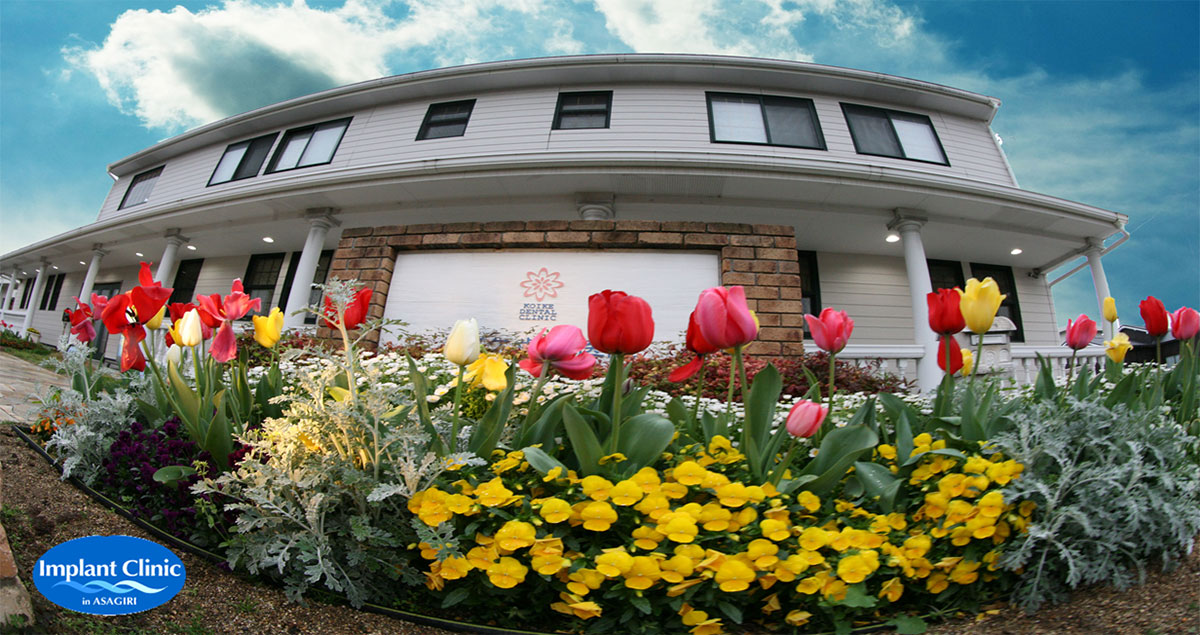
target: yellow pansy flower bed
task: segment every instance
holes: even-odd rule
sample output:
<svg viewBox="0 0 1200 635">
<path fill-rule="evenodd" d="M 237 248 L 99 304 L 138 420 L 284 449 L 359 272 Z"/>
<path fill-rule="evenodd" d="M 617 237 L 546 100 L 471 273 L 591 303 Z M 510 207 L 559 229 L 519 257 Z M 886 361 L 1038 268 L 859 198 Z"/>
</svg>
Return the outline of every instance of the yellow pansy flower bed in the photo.
<svg viewBox="0 0 1200 635">
<path fill-rule="evenodd" d="M 725 438 L 717 437 L 706 446 L 692 444 L 619 482 L 555 468 L 543 477 L 517 452 L 497 452 L 489 466 L 453 471 L 458 481 L 421 491 L 408 500 L 408 509 L 430 528 L 449 522 L 456 528 L 455 545 L 417 545 L 426 561 L 427 586 L 442 595 L 465 587 L 473 590 L 459 599 L 463 607 L 504 589 L 527 589 L 526 597 L 552 597 L 546 609 L 560 614 L 578 630 L 623 630 L 622 620 L 654 625 L 663 632 L 721 633 L 751 625 L 768 629 L 827 630 L 841 625 L 877 622 L 926 612 L 932 606 L 978 602 L 1004 591 L 1014 575 L 996 567 L 1005 540 L 1026 528 L 1033 507 L 1006 504 L 1001 488 L 1022 473 L 1022 466 L 1001 456 L 925 454 L 902 485 L 905 509 L 881 510 L 870 500 L 853 501 L 801 491 L 783 495 L 773 485 L 747 482 L 745 459 Z M 874 461 L 898 473 L 894 448 L 880 444 L 874 454 Z M 946 445 L 924 433 L 914 438 L 914 454 L 929 453 Z M 612 622 L 592 629 L 601 619 Z"/>
</svg>

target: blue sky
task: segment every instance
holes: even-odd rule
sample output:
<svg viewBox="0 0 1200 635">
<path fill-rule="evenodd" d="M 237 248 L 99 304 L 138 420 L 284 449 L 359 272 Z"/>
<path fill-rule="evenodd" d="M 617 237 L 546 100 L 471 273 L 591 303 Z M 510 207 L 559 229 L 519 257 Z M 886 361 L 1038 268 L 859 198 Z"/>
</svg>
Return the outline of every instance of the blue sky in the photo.
<svg viewBox="0 0 1200 635">
<path fill-rule="evenodd" d="M 1004 102 L 994 124 L 1023 188 L 1128 214 L 1133 238 L 1103 259 L 1124 322 L 1139 323 L 1136 302 L 1153 293 L 1170 308 L 1200 305 L 1200 6 L 1196 0 L 1139 2 L 816 0 L 403 0 L 218 1 L 0 0 L 0 254 L 93 221 L 111 184 L 105 165 L 196 125 L 301 94 L 374 77 L 471 62 L 550 55 L 622 52 L 716 53 L 794 59 L 877 71 L 940 83 L 998 97 Z M 1060 321 L 1083 312 L 1097 316 L 1094 292 L 1086 270 L 1054 288 Z"/>
</svg>

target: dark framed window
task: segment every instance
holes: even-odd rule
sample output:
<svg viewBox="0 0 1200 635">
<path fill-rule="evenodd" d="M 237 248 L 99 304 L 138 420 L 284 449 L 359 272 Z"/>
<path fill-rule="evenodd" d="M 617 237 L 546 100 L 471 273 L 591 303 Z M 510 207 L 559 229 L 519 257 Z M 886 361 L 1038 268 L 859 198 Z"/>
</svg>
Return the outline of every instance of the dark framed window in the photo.
<svg viewBox="0 0 1200 635">
<path fill-rule="evenodd" d="M 280 301 L 281 308 L 285 309 L 290 297 L 290 292 L 302 252 L 293 252 L 287 271 Z M 334 250 L 323 250 L 319 257 L 312 284 L 324 284 L 327 278 L 332 260 Z M 321 300 L 322 290 L 318 288 L 310 288 L 307 302 L 307 306 L 316 306 Z M 307 313 L 304 320 L 304 324 L 316 324 L 316 314 Z"/>
<path fill-rule="evenodd" d="M 552 129 L 609 129 L 611 111 L 612 91 L 594 91 L 592 92 L 579 92 L 559 93 Z"/>
<path fill-rule="evenodd" d="M 820 296 L 819 277 L 816 252 L 812 251 L 798 251 L 799 274 L 801 283 L 802 314 L 808 314 L 819 315 L 822 308 Z M 810 338 L 806 319 L 802 326 L 806 338 Z"/>
<path fill-rule="evenodd" d="M 59 297 L 65 276 L 65 274 L 58 274 L 50 277 L 44 289 L 39 305 L 39 310 L 55 310 L 58 304 Z"/>
<path fill-rule="evenodd" d="M 813 102 L 809 99 L 741 94 L 708 92 L 707 96 L 711 141 L 715 143 L 745 143 L 819 149 L 826 148 Z"/>
<path fill-rule="evenodd" d="M 273 306 L 274 290 L 278 282 L 285 255 L 284 253 L 252 254 L 243 281 L 244 293 L 253 298 L 261 299 L 261 308 L 259 312 L 253 312 L 247 315 L 246 320 L 252 314 L 268 314 Z"/>
<path fill-rule="evenodd" d="M 180 261 L 174 280 L 172 294 L 169 299 L 168 303 L 186 303 L 194 301 L 195 289 L 204 260 L 199 258 Z"/>
<path fill-rule="evenodd" d="M 929 259 L 927 263 L 933 290 L 958 288 L 962 290 L 965 286 L 962 264 L 957 261 L 953 261 Z"/>
<path fill-rule="evenodd" d="M 891 157 L 925 162 L 950 165 L 929 116 L 886 109 L 842 103 L 842 107 L 857 153 Z"/>
<path fill-rule="evenodd" d="M 424 140 L 450 137 L 463 136 L 475 103 L 475 99 L 461 101 L 440 103 L 430 105 L 415 140 Z"/>
<path fill-rule="evenodd" d="M 159 167 L 135 176 L 120 204 L 119 209 L 135 206 L 147 202 L 155 183 L 163 171 L 163 167 Z"/>
<path fill-rule="evenodd" d="M 257 176 L 273 145 L 278 133 L 272 133 L 253 139 L 233 144 L 227 147 L 208 183 L 208 186 Z"/>
<path fill-rule="evenodd" d="M 996 283 L 1001 293 L 1006 295 L 999 308 L 996 315 L 1006 317 L 1012 321 L 1016 327 L 1016 331 L 1012 332 L 1010 340 L 1014 342 L 1024 342 L 1025 338 L 1019 305 L 1012 268 L 1008 266 L 970 263 L 972 277 L 981 280 L 990 276 Z"/>
<path fill-rule="evenodd" d="M 330 163 L 352 118 L 346 118 L 333 121 L 293 129 L 286 131 L 265 172 L 270 173 Z"/>
<path fill-rule="evenodd" d="M 28 308 L 34 285 L 34 278 L 26 278 L 23 282 L 24 286 L 21 300 L 19 308 L 23 310 Z"/>
</svg>

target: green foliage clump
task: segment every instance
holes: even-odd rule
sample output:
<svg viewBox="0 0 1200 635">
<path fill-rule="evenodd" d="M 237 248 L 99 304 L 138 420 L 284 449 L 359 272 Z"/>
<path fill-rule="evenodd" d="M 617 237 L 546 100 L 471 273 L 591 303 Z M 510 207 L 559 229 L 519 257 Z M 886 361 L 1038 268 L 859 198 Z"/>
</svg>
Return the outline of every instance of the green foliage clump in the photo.
<svg viewBox="0 0 1200 635">
<path fill-rule="evenodd" d="M 1025 473 L 1006 490 L 1007 501 L 1032 501 L 1038 508 L 1033 525 L 1009 547 L 1001 564 L 1013 569 L 1024 568 L 1024 573 L 1013 600 L 1031 613 L 1047 601 L 1062 601 L 1072 588 L 1095 583 L 1108 583 L 1122 589 L 1143 580 L 1147 567 L 1155 563 L 1167 570 L 1189 549 L 1200 528 L 1200 465 L 1189 455 L 1198 441 L 1157 409 L 1131 409 L 1123 404 L 1106 405 L 1100 394 L 1083 399 L 1029 401 L 1010 414 L 1012 427 L 993 441 L 1005 454 L 1025 465 Z"/>
</svg>

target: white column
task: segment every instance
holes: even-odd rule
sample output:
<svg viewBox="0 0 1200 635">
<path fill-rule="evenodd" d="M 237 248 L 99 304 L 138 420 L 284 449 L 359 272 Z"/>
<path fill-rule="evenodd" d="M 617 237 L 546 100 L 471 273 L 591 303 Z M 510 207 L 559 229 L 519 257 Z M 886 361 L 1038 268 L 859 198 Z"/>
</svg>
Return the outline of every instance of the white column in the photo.
<svg viewBox="0 0 1200 635">
<path fill-rule="evenodd" d="M 310 223 L 310 229 L 298 263 L 289 293 L 287 305 L 284 309 L 284 329 L 295 329 L 303 326 L 305 314 L 302 310 L 307 306 L 319 259 L 328 233 L 331 228 L 341 224 L 333 218 L 334 210 L 323 208 L 307 210 L 306 215 Z"/>
<path fill-rule="evenodd" d="M 90 298 L 102 259 L 108 253 L 102 249 L 100 242 L 93 245 L 93 254 L 81 288 L 78 297 L 79 300 L 85 303 L 90 303 Z"/>
<path fill-rule="evenodd" d="M 0 305 L 0 314 L 10 309 L 9 308 L 14 302 L 18 280 L 17 276 L 18 272 L 17 268 L 14 265 L 9 274 L 9 284 L 5 298 L 3 300 L 3 305 Z"/>
<path fill-rule="evenodd" d="M 24 318 L 21 333 L 26 335 L 32 326 L 33 318 L 45 284 L 46 272 L 49 267 L 48 261 L 43 258 L 40 263 Z"/>
<path fill-rule="evenodd" d="M 1098 303 L 1098 315 L 1095 322 L 1102 325 L 1104 340 L 1111 340 L 1113 336 L 1113 327 L 1108 321 L 1103 319 L 1104 300 L 1111 295 L 1101 260 L 1102 245 L 1099 241 L 1089 240 L 1089 248 L 1086 253 L 1088 262 L 1092 275 Z"/>
<path fill-rule="evenodd" d="M 167 243 L 154 276 L 154 280 L 165 285 L 169 284 L 173 279 L 178 263 L 178 251 L 180 247 L 188 242 L 188 238 L 180 234 L 179 229 L 168 229 L 165 235 Z"/>
<path fill-rule="evenodd" d="M 942 372 L 937 364 L 938 337 L 929 327 L 927 295 L 932 292 L 932 286 L 920 231 L 926 220 L 922 217 L 897 211 L 895 218 L 887 227 L 899 233 L 901 238 L 911 298 L 912 316 L 914 327 L 914 341 L 924 349 L 924 355 L 917 363 L 917 378 L 920 391 L 927 392 L 934 390 L 940 384 Z"/>
</svg>

